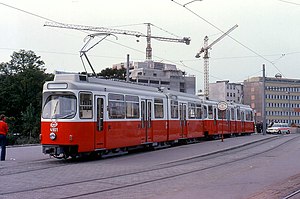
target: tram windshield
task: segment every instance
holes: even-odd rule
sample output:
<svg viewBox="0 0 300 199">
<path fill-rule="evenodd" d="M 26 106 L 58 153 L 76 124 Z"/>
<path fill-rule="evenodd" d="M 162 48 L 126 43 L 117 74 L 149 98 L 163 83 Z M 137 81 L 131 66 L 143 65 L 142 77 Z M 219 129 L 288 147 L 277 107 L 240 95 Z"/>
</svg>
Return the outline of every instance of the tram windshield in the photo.
<svg viewBox="0 0 300 199">
<path fill-rule="evenodd" d="M 50 95 L 47 99 L 44 105 L 42 113 L 42 117 L 45 119 L 70 119 L 76 116 L 76 97 L 73 95 Z"/>
</svg>

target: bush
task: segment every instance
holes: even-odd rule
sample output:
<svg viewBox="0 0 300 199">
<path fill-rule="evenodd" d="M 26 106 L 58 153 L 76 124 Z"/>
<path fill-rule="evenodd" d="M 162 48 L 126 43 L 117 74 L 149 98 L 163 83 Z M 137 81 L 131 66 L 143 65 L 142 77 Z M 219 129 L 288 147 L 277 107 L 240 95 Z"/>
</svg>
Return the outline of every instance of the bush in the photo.
<svg viewBox="0 0 300 199">
<path fill-rule="evenodd" d="M 18 136 L 10 134 L 8 134 L 7 137 L 7 145 L 15 145 L 17 141 L 18 137 Z"/>
</svg>

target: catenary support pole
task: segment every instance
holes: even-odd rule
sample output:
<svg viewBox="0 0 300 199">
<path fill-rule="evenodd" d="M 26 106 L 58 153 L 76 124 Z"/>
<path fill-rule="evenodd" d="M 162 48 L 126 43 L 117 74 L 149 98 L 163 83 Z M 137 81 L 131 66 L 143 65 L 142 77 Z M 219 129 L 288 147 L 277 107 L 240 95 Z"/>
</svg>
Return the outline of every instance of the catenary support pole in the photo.
<svg viewBox="0 0 300 199">
<path fill-rule="evenodd" d="M 130 63 L 129 62 L 130 58 L 128 53 L 127 55 L 127 61 L 126 74 L 126 82 L 129 82 L 129 69 Z"/>
<path fill-rule="evenodd" d="M 263 64 L 263 78 L 262 93 L 263 93 L 262 96 L 262 112 L 263 122 L 263 126 L 262 131 L 263 129 L 263 135 L 266 135 L 266 130 L 267 126 L 266 119 L 266 93 L 265 80 L 266 82 L 265 73 L 265 64 Z"/>
</svg>

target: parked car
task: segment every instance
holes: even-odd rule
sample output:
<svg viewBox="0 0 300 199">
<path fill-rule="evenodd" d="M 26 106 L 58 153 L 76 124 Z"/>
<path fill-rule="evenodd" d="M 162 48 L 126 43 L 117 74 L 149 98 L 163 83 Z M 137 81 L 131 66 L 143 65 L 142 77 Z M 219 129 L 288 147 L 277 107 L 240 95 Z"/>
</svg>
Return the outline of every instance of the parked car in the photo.
<svg viewBox="0 0 300 199">
<path fill-rule="evenodd" d="M 271 127 L 267 128 L 267 131 L 265 132 L 272 134 L 289 134 L 290 132 L 290 128 L 287 123 L 274 123 Z"/>
</svg>

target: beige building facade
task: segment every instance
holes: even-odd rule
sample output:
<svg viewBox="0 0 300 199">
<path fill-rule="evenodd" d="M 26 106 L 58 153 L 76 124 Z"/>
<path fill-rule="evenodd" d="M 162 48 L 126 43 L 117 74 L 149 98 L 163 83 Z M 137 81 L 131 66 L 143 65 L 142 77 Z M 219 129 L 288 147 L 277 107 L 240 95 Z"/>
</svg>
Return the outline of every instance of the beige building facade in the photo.
<svg viewBox="0 0 300 199">
<path fill-rule="evenodd" d="M 250 105 L 256 112 L 256 118 L 258 122 L 263 121 L 264 112 L 263 111 L 263 98 L 265 98 L 266 120 L 268 124 L 273 122 L 277 122 L 293 124 L 300 125 L 300 79 L 294 79 L 282 78 L 280 74 L 275 77 L 265 77 L 265 96 L 263 96 L 263 77 L 253 77 L 248 79 L 244 81 L 244 103 Z"/>
</svg>

